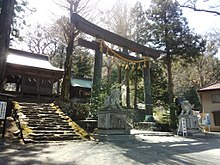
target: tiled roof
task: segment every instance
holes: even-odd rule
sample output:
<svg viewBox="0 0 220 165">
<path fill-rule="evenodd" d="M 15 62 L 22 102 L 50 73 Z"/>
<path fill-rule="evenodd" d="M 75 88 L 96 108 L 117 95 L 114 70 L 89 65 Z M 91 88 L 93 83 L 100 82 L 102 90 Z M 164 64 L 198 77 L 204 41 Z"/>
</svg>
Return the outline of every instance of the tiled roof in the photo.
<svg viewBox="0 0 220 165">
<path fill-rule="evenodd" d="M 71 85 L 74 87 L 80 87 L 87 88 L 91 88 L 92 82 L 91 80 L 87 80 L 74 78 L 71 78 Z"/>
<path fill-rule="evenodd" d="M 216 90 L 220 90 L 220 82 L 215 83 L 210 85 L 208 85 L 204 87 L 199 89 L 198 91 L 203 91 Z"/>
<path fill-rule="evenodd" d="M 51 64 L 49 61 L 48 56 L 37 54 L 27 52 L 19 50 L 11 49 L 9 49 L 9 52 L 7 58 L 7 63 L 12 64 L 21 65 L 31 67 L 40 68 L 50 70 L 59 71 L 63 71 L 63 69 L 60 69 L 53 66 Z"/>
</svg>

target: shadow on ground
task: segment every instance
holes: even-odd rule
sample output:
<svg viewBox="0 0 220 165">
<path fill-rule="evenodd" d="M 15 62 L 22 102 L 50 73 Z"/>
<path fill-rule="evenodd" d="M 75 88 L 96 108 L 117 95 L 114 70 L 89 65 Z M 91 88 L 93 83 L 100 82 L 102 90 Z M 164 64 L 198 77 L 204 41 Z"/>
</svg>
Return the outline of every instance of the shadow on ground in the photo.
<svg viewBox="0 0 220 165">
<path fill-rule="evenodd" d="M 121 148 L 126 151 L 123 155 L 137 162 L 145 164 L 201 164 L 220 164 L 220 159 L 218 155 L 220 150 L 216 151 L 213 155 L 215 149 L 220 149 L 220 143 L 215 140 L 220 140 L 219 137 L 215 137 L 209 136 L 201 138 L 196 138 L 192 139 L 188 138 L 180 138 L 184 140 L 174 141 L 170 140 L 166 141 L 152 141 L 147 138 L 154 138 L 152 137 L 147 137 L 147 135 L 144 139 L 124 141 L 115 141 L 113 144 Z M 169 138 L 168 136 L 163 138 Z M 214 150 L 211 153 L 210 150 Z M 209 153 L 205 153 L 208 151 Z M 179 137 L 174 137 L 177 138 Z"/>
</svg>

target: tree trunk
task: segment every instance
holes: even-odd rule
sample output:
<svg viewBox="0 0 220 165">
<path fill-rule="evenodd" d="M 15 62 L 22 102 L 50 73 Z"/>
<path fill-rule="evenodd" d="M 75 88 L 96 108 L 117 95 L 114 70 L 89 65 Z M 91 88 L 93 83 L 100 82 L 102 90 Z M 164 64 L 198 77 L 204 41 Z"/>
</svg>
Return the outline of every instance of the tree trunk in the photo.
<svg viewBox="0 0 220 165">
<path fill-rule="evenodd" d="M 167 53 L 167 59 L 166 57 L 167 62 L 167 66 L 168 82 L 168 88 L 169 98 L 168 102 L 169 100 L 170 112 L 170 124 L 171 128 L 175 128 L 176 127 L 175 114 L 175 107 L 173 105 L 174 96 L 173 92 L 173 88 L 172 73 L 172 62 L 171 57 L 168 51 Z"/>
<path fill-rule="evenodd" d="M 170 109 L 170 124 L 171 128 L 175 129 L 174 128 L 176 127 L 175 114 L 175 107 L 173 105 L 174 94 L 173 93 L 173 86 L 172 69 L 172 60 L 170 50 L 170 46 L 168 41 L 169 39 L 168 29 L 166 26 L 165 31 L 165 38 L 166 54 L 166 63 L 167 67 L 168 81 L 168 94 L 169 94 L 168 98 L 168 102 Z M 165 24 L 167 24 L 168 20 L 167 21 L 166 16 L 164 20 Z"/>
<path fill-rule="evenodd" d="M 167 67 L 168 81 L 168 87 L 169 99 L 168 97 L 169 104 L 172 104 L 173 102 L 174 96 L 173 92 L 173 88 L 172 73 L 172 64 L 171 57 L 169 53 L 167 53 L 167 57 L 166 59 L 167 63 Z"/>
<path fill-rule="evenodd" d="M 2 4 L 2 8 L 0 16 L 0 90 L 2 89 L 4 80 L 6 67 L 7 53 L 9 48 L 10 36 L 12 20 L 14 12 L 14 10 L 15 0 L 3 0 Z"/>
<path fill-rule="evenodd" d="M 68 101 L 69 99 L 70 85 L 71 77 L 72 59 L 72 55 L 74 47 L 74 41 L 77 34 L 73 23 L 71 18 L 73 11 L 73 4 L 74 6 L 74 12 L 78 6 L 78 3 L 76 4 L 75 5 L 73 1 L 70 1 L 70 20 L 71 26 L 69 38 L 68 45 L 66 49 L 66 60 L 64 66 L 64 76 L 62 85 L 61 96 L 61 100 L 64 101 Z"/>
<path fill-rule="evenodd" d="M 74 34 L 71 34 L 70 40 L 68 44 L 66 55 L 66 60 L 64 66 L 64 76 L 62 86 L 61 95 L 61 99 L 64 101 L 68 101 L 69 99 L 69 93 L 70 87 L 71 75 L 72 59 L 73 46 L 75 37 L 74 38 Z"/>
</svg>

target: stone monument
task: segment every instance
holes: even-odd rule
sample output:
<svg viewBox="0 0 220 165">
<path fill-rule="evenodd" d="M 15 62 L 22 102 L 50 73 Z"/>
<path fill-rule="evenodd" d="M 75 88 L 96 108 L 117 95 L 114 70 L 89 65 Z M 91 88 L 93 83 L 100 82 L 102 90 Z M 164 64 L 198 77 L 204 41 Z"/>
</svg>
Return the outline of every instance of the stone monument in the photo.
<svg viewBox="0 0 220 165">
<path fill-rule="evenodd" d="M 104 102 L 104 106 L 98 113 L 98 125 L 97 138 L 100 140 L 122 140 L 129 139 L 130 137 L 130 131 L 127 127 L 126 118 L 127 120 L 127 112 L 121 107 L 119 103 L 120 95 L 120 90 L 118 89 L 113 89 L 110 95 L 106 97 L 105 101 Z"/>
<path fill-rule="evenodd" d="M 178 117 L 179 121 L 179 124 L 177 134 L 182 134 L 183 136 L 187 136 L 189 134 L 193 134 L 194 132 L 198 132 L 199 130 L 198 121 L 198 117 L 194 115 L 193 116 L 192 106 L 189 102 L 189 101 L 186 100 L 181 102 L 181 113 Z"/>
</svg>

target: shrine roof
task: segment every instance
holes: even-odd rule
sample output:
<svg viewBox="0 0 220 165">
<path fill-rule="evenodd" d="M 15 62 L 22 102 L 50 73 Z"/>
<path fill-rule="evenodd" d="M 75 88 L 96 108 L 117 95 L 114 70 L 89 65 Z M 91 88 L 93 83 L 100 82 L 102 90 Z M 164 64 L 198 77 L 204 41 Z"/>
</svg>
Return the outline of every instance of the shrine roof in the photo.
<svg viewBox="0 0 220 165">
<path fill-rule="evenodd" d="M 92 81 L 87 79 L 81 79 L 72 77 L 71 80 L 71 86 L 74 87 L 91 88 L 92 86 Z"/>
<path fill-rule="evenodd" d="M 200 92 L 207 91 L 216 90 L 220 90 L 220 82 L 215 83 L 210 85 L 208 85 L 199 89 L 198 91 Z"/>
<path fill-rule="evenodd" d="M 51 64 L 49 60 L 48 56 L 39 54 L 32 53 L 24 51 L 13 49 L 9 49 L 9 52 L 7 58 L 7 64 L 12 64 L 26 66 L 31 67 L 44 69 L 54 71 L 63 71 L 63 69 L 61 69 L 57 68 L 52 65 Z"/>
</svg>

